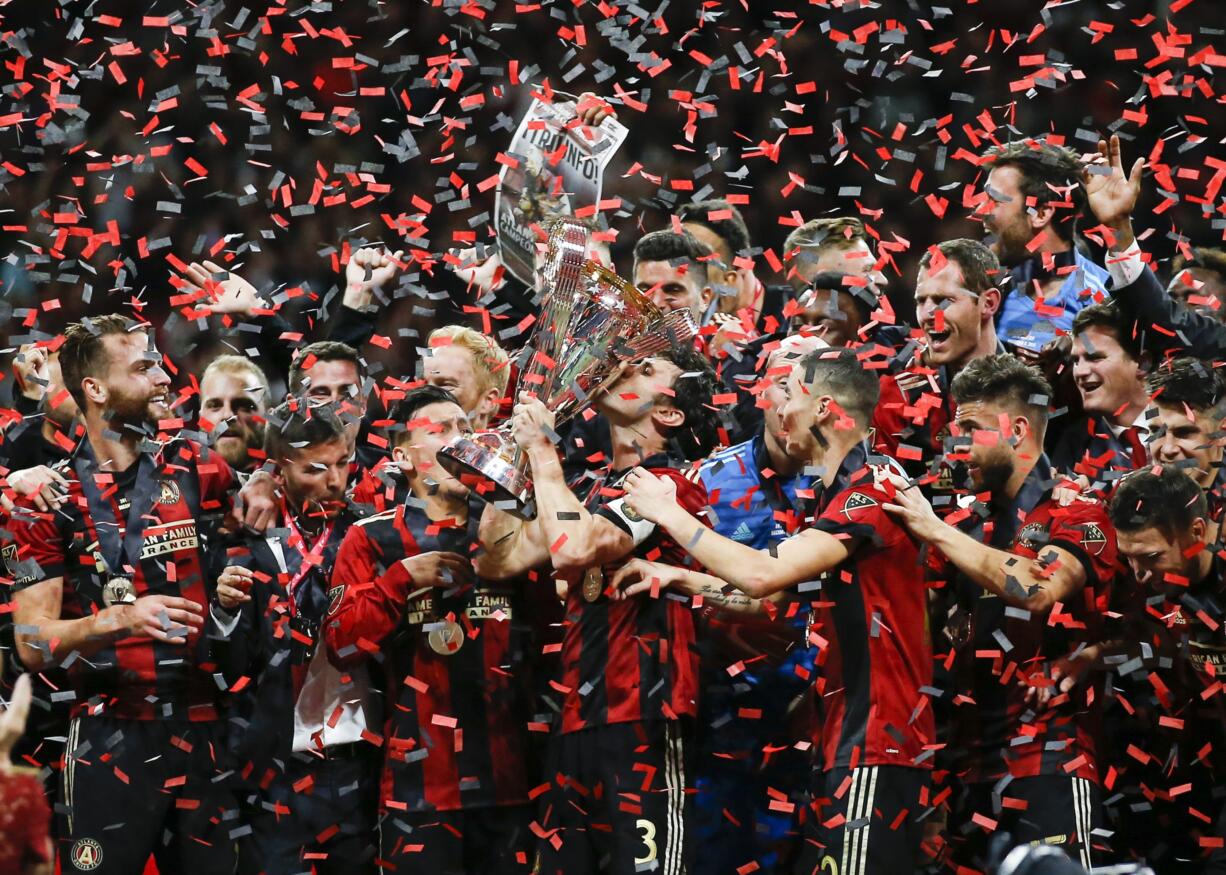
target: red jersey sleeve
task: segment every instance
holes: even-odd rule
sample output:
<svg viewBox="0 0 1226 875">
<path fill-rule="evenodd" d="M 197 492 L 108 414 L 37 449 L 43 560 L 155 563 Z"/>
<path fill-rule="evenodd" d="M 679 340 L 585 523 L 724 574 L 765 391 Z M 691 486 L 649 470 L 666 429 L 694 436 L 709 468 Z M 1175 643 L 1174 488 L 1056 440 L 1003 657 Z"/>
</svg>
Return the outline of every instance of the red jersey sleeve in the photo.
<svg viewBox="0 0 1226 875">
<path fill-rule="evenodd" d="M 1085 569 L 1088 585 L 1102 585 L 1111 581 L 1114 576 L 1117 559 L 1116 535 L 1110 523 L 1103 505 L 1096 502 L 1075 501 L 1067 506 L 1053 511 L 1048 544 L 1067 550 L 1075 556 Z"/>
<path fill-rule="evenodd" d="M 330 659 L 341 668 L 361 661 L 395 629 L 403 615 L 412 578 L 401 561 L 392 561 L 385 572 L 378 573 L 379 549 L 362 525 L 356 525 L 348 531 L 338 551 L 329 589 L 329 609 L 325 624 L 325 638 Z"/>
<path fill-rule="evenodd" d="M 49 579 L 64 577 L 67 571 L 67 558 L 59 526 L 55 522 L 54 514 L 40 512 L 27 502 L 21 501 L 8 519 L 8 527 L 12 540 L 3 547 L 3 557 L 8 573 L 12 577 L 14 589 L 22 589 Z"/>
</svg>

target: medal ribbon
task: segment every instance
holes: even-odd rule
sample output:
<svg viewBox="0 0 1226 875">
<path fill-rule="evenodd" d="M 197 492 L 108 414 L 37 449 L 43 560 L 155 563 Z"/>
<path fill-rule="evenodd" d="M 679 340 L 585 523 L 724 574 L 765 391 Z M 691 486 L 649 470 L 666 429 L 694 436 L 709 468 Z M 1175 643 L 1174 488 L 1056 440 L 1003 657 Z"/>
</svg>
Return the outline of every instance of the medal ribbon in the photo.
<svg viewBox="0 0 1226 875">
<path fill-rule="evenodd" d="M 96 479 L 100 472 L 91 444 L 84 440 L 73 460 L 73 466 L 85 497 L 98 542 L 98 550 L 111 576 L 126 576 L 125 564 L 131 567 L 133 577 L 138 570 L 144 532 L 155 493 L 161 486 L 160 481 L 153 476 L 154 458 L 148 453 L 140 453 L 136 479 L 129 495 L 129 504 L 123 527 L 123 539 L 120 538 L 120 524 L 110 498 L 105 496 Z"/>
<path fill-rule="evenodd" d="M 303 550 L 306 541 L 296 524 L 292 514 L 286 511 L 285 516 L 287 526 L 291 532 L 291 536 L 287 540 L 301 556 L 301 566 L 288 583 L 287 588 L 292 612 L 296 614 L 297 610 L 297 603 L 296 592 L 300 584 L 311 571 L 317 567 L 317 563 L 311 562 L 311 557 L 321 558 L 323 549 L 330 537 L 336 520 L 329 521 L 323 531 L 309 550 Z"/>
</svg>

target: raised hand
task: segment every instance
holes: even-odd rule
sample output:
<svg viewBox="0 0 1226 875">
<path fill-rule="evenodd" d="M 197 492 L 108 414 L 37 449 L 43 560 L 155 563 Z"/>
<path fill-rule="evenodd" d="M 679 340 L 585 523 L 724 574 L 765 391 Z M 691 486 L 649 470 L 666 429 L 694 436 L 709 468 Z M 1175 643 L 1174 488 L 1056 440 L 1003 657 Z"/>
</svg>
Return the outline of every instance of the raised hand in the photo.
<svg viewBox="0 0 1226 875">
<path fill-rule="evenodd" d="M 366 246 L 352 253 L 346 268 L 346 288 L 343 302 L 345 306 L 357 309 L 362 309 L 373 303 L 374 293 L 395 277 L 402 268 L 403 250 L 390 253 L 378 246 Z"/>
<path fill-rule="evenodd" d="M 263 307 L 265 303 L 254 286 L 244 278 L 211 261 L 192 262 L 182 276 L 195 288 L 205 290 L 212 298 L 207 307 L 215 315 L 230 314 L 250 316 L 254 310 Z"/>
<path fill-rule="evenodd" d="M 583 92 L 578 99 L 576 109 L 577 116 L 583 124 L 593 127 L 597 126 L 607 118 L 617 118 L 616 110 L 610 103 L 592 92 Z"/>
<path fill-rule="evenodd" d="M 551 435 L 555 425 L 555 415 L 537 398 L 527 393 L 520 393 L 519 400 L 512 411 L 512 434 L 517 444 L 524 450 L 547 448 L 552 450 L 554 446 Z"/>
<path fill-rule="evenodd" d="M 1131 218 L 1140 193 L 1144 158 L 1137 158 L 1127 176 L 1124 171 L 1119 135 L 1112 135 L 1109 140 L 1099 140 L 1097 152 L 1083 156 L 1083 185 L 1090 210 L 1100 223 L 1114 231 L 1117 237 L 1113 248 L 1119 251 L 1127 248 L 1132 242 Z"/>
<path fill-rule="evenodd" d="M 35 401 L 41 400 L 45 394 L 49 375 L 48 354 L 46 349 L 32 344 L 24 344 L 19 348 L 14 360 L 14 369 L 18 387 L 24 396 Z"/>
</svg>

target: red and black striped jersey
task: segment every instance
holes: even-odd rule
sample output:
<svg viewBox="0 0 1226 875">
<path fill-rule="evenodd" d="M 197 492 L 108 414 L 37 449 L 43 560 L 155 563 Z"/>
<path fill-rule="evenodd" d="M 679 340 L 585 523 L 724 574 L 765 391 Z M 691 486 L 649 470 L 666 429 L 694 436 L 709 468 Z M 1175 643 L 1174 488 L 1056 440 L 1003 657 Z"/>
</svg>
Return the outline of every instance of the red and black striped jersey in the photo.
<svg viewBox="0 0 1226 875">
<path fill-rule="evenodd" d="M 17 590 L 56 578 L 63 578 L 62 617 L 67 619 L 87 617 L 105 608 L 104 589 L 109 579 L 129 579 L 137 597 L 154 594 L 186 598 L 207 606 L 216 584 L 207 572 L 207 534 L 229 505 L 228 495 L 235 483 L 234 473 L 220 455 L 186 439 L 166 443 L 156 456 L 147 456 L 124 473 L 98 472 L 89 443 L 84 440 L 62 472 L 68 481 L 67 501 L 56 511 L 42 514 L 25 500 L 13 512 L 9 524 L 13 542 L 5 548 L 6 563 Z M 192 631 L 185 645 L 164 643 L 145 637 L 127 637 L 84 659 L 69 653 L 64 659 L 75 693 L 74 712 L 86 707 L 130 720 L 181 719 L 201 721 L 217 719 L 218 686 L 213 677 L 205 637 Z M 118 526 L 118 540 L 124 539 L 131 501 L 142 501 L 146 506 L 136 509 L 143 523 L 138 562 L 107 570 L 99 545 L 99 529 Z M 110 522 L 95 522 L 81 472 L 90 471 L 88 489 L 109 511 Z"/>
<path fill-rule="evenodd" d="M 1102 504 L 1081 499 L 1062 507 L 1051 498 L 1051 470 L 1045 459 L 1030 474 L 1014 501 L 999 509 L 976 505 L 987 516 L 977 527 L 984 542 L 1028 560 L 1042 557 L 1050 545 L 1069 552 L 1085 571 L 1085 585 L 1074 597 L 1041 616 L 1011 605 L 945 565 L 940 574 L 955 581 L 959 607 L 955 645 L 959 648 L 954 667 L 956 690 L 951 747 L 965 758 L 957 767 L 964 780 L 972 782 L 1043 775 L 1070 775 L 1097 782 L 1096 738 L 1100 732 L 1101 682 L 1076 690 L 1065 702 L 1038 711 L 1026 699 L 1031 676 L 1045 676 L 1048 662 L 1103 639 L 1103 620 L 1116 570 L 1116 536 Z M 932 558 L 939 565 L 946 560 L 938 555 Z"/>
<path fill-rule="evenodd" d="M 679 566 L 693 564 L 687 553 L 663 530 L 633 513 L 622 500 L 621 482 L 627 470 L 597 478 L 584 502 L 589 510 L 623 529 L 635 542 L 634 550 L 623 558 L 589 570 L 568 583 L 560 677 L 553 685 L 562 696 L 561 732 L 575 732 L 593 726 L 654 719 L 676 719 L 697 714 L 698 664 L 693 609 L 689 597 L 667 591 L 614 601 L 608 599 L 608 584 L 625 559 L 637 557 Z M 681 471 L 683 463 L 661 454 L 644 459 L 642 467 L 677 484 L 677 501 L 690 513 L 705 520 L 707 493 L 693 470 Z"/>
<path fill-rule="evenodd" d="M 479 580 L 472 585 L 447 588 L 417 586 L 401 560 L 435 550 L 468 555 L 476 543 L 475 528 L 482 506 L 473 504 L 468 522 L 435 523 L 413 506 L 403 505 L 359 522 L 346 535 L 336 559 L 324 636 L 333 660 L 344 666 L 371 657 L 382 663 L 385 677 L 386 715 L 381 802 L 384 811 L 444 811 L 526 803 L 529 787 L 527 769 L 531 690 L 527 659 L 530 637 L 517 584 Z"/>
<path fill-rule="evenodd" d="M 814 528 L 849 542 L 851 552 L 847 560 L 812 584 L 800 586 L 801 594 L 813 604 L 808 641 L 819 649 L 814 690 L 820 717 L 812 735 L 822 769 L 885 765 L 929 768 L 936 730 L 931 706 L 933 659 L 920 547 L 892 515 L 882 509 L 891 498 L 875 485 L 874 469 L 865 465 L 867 454 L 862 446 L 849 454 L 834 482 L 825 489 Z"/>
</svg>

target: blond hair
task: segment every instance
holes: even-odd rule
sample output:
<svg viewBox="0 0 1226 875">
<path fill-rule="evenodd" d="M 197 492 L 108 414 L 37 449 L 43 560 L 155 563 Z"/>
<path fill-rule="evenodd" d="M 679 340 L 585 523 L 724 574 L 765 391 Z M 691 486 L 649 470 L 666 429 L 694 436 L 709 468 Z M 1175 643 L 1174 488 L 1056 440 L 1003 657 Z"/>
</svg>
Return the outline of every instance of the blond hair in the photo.
<svg viewBox="0 0 1226 875">
<path fill-rule="evenodd" d="M 447 325 L 434 330 L 428 337 L 428 346 L 432 348 L 447 345 L 459 346 L 470 354 L 478 377 L 482 384 L 482 394 L 490 389 L 497 389 L 500 396 L 505 394 L 510 375 L 509 356 L 494 340 L 468 327 L 457 325 Z"/>
<path fill-rule="evenodd" d="M 237 376 L 248 375 L 254 379 L 262 393 L 261 401 L 266 405 L 271 405 L 271 393 L 269 381 L 262 369 L 253 361 L 243 356 L 235 354 L 226 354 L 213 359 L 205 369 L 200 378 L 201 386 L 211 374 L 227 374 Z M 250 391 L 253 387 L 249 385 L 246 390 Z"/>
</svg>

